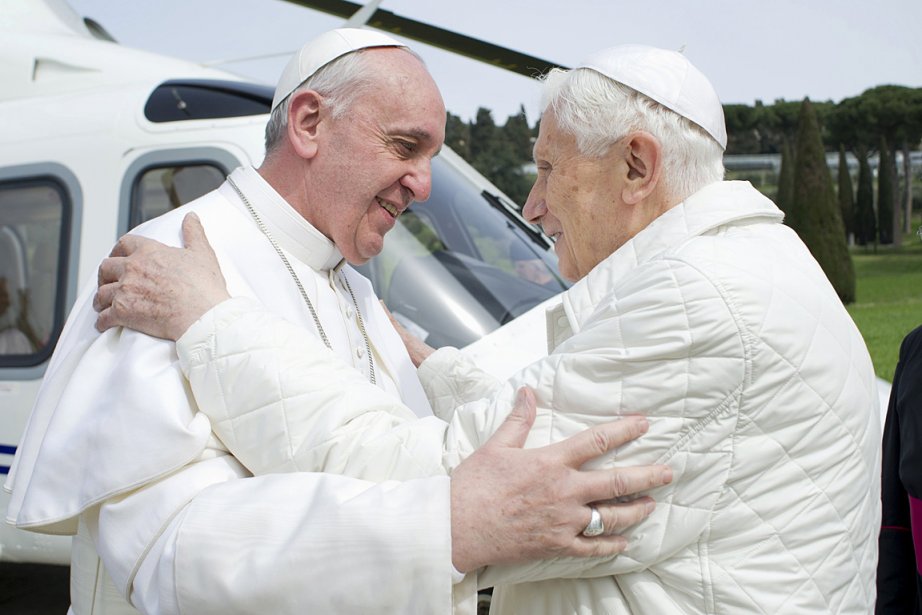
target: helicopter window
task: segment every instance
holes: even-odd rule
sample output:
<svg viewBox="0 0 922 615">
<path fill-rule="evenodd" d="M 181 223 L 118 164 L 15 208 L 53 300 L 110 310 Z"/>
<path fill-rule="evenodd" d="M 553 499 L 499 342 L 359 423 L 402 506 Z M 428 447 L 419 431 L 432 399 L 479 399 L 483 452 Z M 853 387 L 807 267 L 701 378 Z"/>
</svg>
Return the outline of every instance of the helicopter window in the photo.
<svg viewBox="0 0 922 615">
<path fill-rule="evenodd" d="M 135 226 L 187 203 L 207 193 L 221 185 L 225 178 L 225 172 L 220 168 L 210 164 L 198 163 L 148 168 L 142 173 L 136 183 L 131 205 L 130 226 Z"/>
<path fill-rule="evenodd" d="M 150 121 L 158 123 L 191 120 L 236 117 L 267 114 L 270 110 L 273 90 L 266 86 L 239 82 L 212 80 L 195 80 L 191 81 L 167 81 L 156 88 L 151 94 L 145 106 L 145 115 Z"/>
<path fill-rule="evenodd" d="M 70 222 L 70 208 L 63 187 L 51 178 L 33 178 L 0 183 L 0 367 L 34 366 L 44 362 L 52 352 L 63 317 L 65 255 L 68 251 L 68 230 Z"/>
</svg>

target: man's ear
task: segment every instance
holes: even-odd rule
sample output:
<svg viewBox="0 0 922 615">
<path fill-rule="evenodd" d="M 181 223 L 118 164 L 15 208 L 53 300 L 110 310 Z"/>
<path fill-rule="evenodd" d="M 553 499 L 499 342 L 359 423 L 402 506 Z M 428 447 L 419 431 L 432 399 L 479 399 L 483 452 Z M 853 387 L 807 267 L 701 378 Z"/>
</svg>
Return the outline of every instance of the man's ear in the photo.
<svg viewBox="0 0 922 615">
<path fill-rule="evenodd" d="M 323 103 L 323 96 L 312 90 L 303 90 L 293 95 L 289 106 L 287 132 L 292 147 L 299 156 L 305 159 L 311 159 L 316 155 L 318 148 L 318 136 L 321 130 L 321 124 L 326 115 L 326 108 Z"/>
<path fill-rule="evenodd" d="M 662 148 L 658 139 L 646 132 L 639 131 L 628 135 L 625 139 L 624 153 L 628 171 L 626 181 L 622 189 L 622 199 L 626 204 L 634 205 L 639 203 L 651 195 L 658 185 L 662 171 Z"/>
</svg>

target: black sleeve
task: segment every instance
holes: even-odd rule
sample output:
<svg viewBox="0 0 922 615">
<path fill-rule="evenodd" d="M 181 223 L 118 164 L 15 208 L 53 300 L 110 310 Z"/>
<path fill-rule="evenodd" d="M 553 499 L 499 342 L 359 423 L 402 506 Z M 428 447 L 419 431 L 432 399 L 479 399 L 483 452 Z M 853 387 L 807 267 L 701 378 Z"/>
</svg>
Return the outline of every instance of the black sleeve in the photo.
<svg viewBox="0 0 922 615">
<path fill-rule="evenodd" d="M 919 525 L 922 502 L 922 326 L 908 335 L 903 341 L 891 391 L 883 439 L 882 470 L 882 519 L 880 536 L 877 587 L 878 597 L 876 613 L 910 615 L 919 613 L 922 602 L 922 578 L 919 573 L 921 557 L 917 559 L 916 551 L 920 545 L 914 545 L 913 535 L 922 536 L 922 527 L 913 527 L 913 508 L 916 513 L 916 525 Z"/>
</svg>

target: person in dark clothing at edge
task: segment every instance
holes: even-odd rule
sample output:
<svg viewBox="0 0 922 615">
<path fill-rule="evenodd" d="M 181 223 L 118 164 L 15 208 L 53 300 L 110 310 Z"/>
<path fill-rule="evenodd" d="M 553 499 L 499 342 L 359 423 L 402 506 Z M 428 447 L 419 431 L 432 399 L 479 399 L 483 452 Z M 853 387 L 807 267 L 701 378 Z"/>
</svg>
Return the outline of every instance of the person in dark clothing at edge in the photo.
<svg viewBox="0 0 922 615">
<path fill-rule="evenodd" d="M 883 439 L 882 470 L 882 512 L 877 583 L 878 596 L 876 610 L 877 615 L 922 615 L 922 325 L 907 335 L 902 342 L 893 381 Z"/>
</svg>

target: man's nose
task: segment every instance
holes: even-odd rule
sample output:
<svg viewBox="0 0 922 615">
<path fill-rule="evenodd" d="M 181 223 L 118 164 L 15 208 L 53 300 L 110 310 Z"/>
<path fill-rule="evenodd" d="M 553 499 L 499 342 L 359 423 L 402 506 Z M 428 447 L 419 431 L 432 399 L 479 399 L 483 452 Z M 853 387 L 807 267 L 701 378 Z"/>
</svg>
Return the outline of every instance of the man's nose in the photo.
<svg viewBox="0 0 922 615">
<path fill-rule="evenodd" d="M 431 172 L 431 160 L 427 158 L 421 160 L 415 164 L 413 169 L 403 177 L 402 184 L 411 192 L 413 201 L 418 202 L 427 201 L 431 194 L 432 173 Z"/>
<path fill-rule="evenodd" d="M 537 225 L 547 212 L 546 202 L 543 195 L 534 184 L 530 192 L 522 211 L 523 215 L 528 222 Z"/>
</svg>

